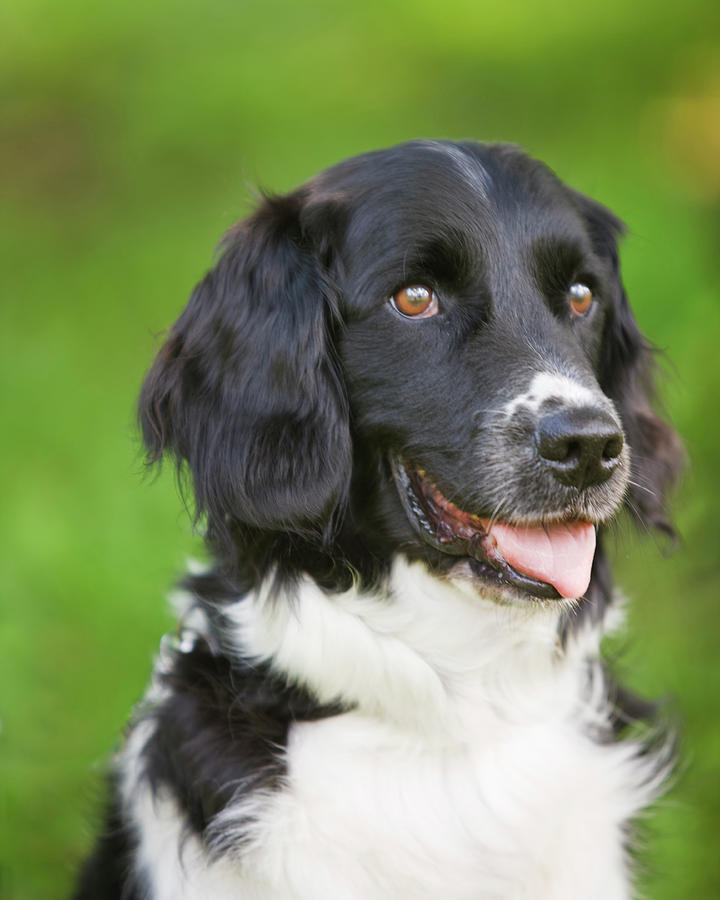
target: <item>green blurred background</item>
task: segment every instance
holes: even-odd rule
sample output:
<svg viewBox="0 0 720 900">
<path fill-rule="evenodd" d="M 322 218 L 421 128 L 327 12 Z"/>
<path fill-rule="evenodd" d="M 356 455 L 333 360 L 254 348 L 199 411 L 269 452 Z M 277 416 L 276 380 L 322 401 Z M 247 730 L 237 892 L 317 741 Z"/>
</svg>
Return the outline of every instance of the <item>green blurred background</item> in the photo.
<svg viewBox="0 0 720 900">
<path fill-rule="evenodd" d="M 716 441 L 720 438 L 720 314 L 718 298 L 720 211 L 720 5 L 711 0 L 662 5 L 658 0 L 588 0 L 584 3 L 468 0 L 366 0 L 362 3 L 220 2 L 7 0 L 0 14 L 2 292 L 0 302 L 1 442 L 0 633 L 0 895 L 13 900 L 63 896 L 90 841 L 103 766 L 147 677 L 154 648 L 170 621 L 163 597 L 188 556 L 201 554 L 168 472 L 156 482 L 143 481 L 134 421 L 134 399 L 163 329 L 175 318 L 224 230 L 247 211 L 253 186 L 286 190 L 342 157 L 416 136 L 513 140 L 548 162 L 563 178 L 611 206 L 631 227 L 622 252 L 626 284 L 644 330 L 667 353 L 666 406 L 686 440 L 691 464 L 676 508 L 683 541 L 669 558 L 654 539 L 637 540 L 624 527 L 616 544 L 616 570 L 632 602 L 620 665 L 632 685 L 652 696 L 669 696 L 683 728 L 682 762 L 676 787 L 648 821 L 643 888 L 649 898 L 720 898 L 720 665 L 717 660 L 720 580 Z"/>
</svg>

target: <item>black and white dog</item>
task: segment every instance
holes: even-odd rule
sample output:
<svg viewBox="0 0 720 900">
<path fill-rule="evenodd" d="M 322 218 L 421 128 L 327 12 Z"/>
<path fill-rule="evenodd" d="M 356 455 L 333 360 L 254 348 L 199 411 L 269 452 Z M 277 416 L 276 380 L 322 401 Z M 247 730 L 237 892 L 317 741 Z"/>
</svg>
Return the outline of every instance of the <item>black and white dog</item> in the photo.
<svg viewBox="0 0 720 900">
<path fill-rule="evenodd" d="M 214 564 L 184 581 L 186 607 L 178 637 L 164 643 L 150 688 L 118 757 L 107 829 L 81 877 L 77 898 L 250 900 L 618 900 L 633 895 L 629 849 L 633 820 L 660 792 L 669 756 L 621 733 L 650 710 L 607 676 L 600 658 L 600 638 L 616 621 L 602 531 L 624 504 L 641 525 L 670 531 L 664 497 L 680 465 L 680 442 L 651 409 L 651 353 L 633 318 L 621 284 L 616 243 L 622 225 L 609 211 L 561 183 L 549 169 L 510 146 L 418 141 L 344 161 L 287 196 L 268 198 L 227 236 L 218 262 L 196 289 L 149 372 L 140 401 L 140 419 L 151 462 L 171 453 L 189 477 Z"/>
</svg>

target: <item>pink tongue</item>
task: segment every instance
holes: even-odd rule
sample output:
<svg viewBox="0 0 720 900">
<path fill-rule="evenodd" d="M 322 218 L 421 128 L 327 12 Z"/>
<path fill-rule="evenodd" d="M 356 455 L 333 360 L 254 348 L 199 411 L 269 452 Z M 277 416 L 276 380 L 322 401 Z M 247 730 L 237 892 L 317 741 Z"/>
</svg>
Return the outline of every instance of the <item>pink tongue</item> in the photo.
<svg viewBox="0 0 720 900">
<path fill-rule="evenodd" d="M 489 533 L 496 543 L 497 549 L 503 559 L 519 572 L 540 581 L 553 585 L 561 596 L 567 598 L 580 598 L 585 592 L 589 584 L 596 539 L 594 526 L 589 523 L 573 523 L 543 527 L 513 527 L 502 524 L 494 524 Z"/>
</svg>

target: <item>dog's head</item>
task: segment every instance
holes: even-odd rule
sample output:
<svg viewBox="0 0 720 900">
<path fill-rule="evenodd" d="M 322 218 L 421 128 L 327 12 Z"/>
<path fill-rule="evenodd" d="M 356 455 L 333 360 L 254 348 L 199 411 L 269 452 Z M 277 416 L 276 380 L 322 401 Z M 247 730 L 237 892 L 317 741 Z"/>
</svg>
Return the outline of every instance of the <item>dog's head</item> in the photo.
<svg viewBox="0 0 720 900">
<path fill-rule="evenodd" d="M 207 516 L 209 538 L 217 553 L 232 560 L 241 546 L 261 575 L 269 565 L 321 567 L 320 559 L 344 560 L 364 575 L 400 552 L 423 559 L 438 571 L 467 569 L 480 587 L 500 597 L 578 597 L 586 591 L 596 532 L 625 503 L 640 524 L 670 530 L 664 499 L 682 458 L 678 439 L 652 409 L 651 353 L 634 320 L 621 283 L 616 242 L 623 226 L 608 210 L 565 186 L 548 169 L 512 147 L 421 141 L 347 160 L 287 196 L 267 199 L 226 237 L 218 263 L 197 288 L 154 363 L 143 388 L 140 410 L 144 438 L 153 461 L 169 450 L 191 473 L 198 512 Z"/>
</svg>

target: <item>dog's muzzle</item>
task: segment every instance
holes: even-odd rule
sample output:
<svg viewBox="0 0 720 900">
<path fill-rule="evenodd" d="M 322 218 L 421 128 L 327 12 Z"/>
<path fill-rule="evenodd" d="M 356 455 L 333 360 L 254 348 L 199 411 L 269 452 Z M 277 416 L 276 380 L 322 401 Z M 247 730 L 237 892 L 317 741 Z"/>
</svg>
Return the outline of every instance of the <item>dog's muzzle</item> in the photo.
<svg viewBox="0 0 720 900">
<path fill-rule="evenodd" d="M 511 589 L 534 598 L 551 599 L 582 597 L 588 587 L 595 548 L 595 528 L 590 522 L 578 520 L 538 523 L 515 526 L 474 515 L 461 509 L 445 497 L 424 471 L 398 458 L 392 458 L 391 465 L 397 488 L 410 522 L 424 541 L 445 554 L 469 558 L 473 573 L 498 588 Z"/>
</svg>

